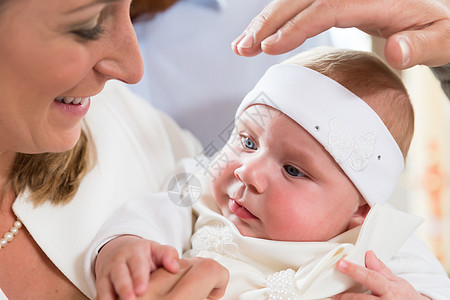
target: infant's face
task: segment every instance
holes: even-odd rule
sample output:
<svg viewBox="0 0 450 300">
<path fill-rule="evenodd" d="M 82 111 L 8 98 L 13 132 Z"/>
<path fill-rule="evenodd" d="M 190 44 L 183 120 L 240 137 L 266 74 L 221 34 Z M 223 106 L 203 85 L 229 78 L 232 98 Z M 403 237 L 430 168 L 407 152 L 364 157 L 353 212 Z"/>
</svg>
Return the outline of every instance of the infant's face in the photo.
<svg viewBox="0 0 450 300">
<path fill-rule="evenodd" d="M 247 109 L 236 123 L 235 133 L 217 157 L 220 168 L 215 168 L 215 179 L 212 183 L 212 193 L 223 215 L 235 224 L 241 233 L 246 236 L 268 239 L 290 241 L 325 241 L 347 230 L 350 222 L 361 201 L 361 196 L 349 179 L 319 142 L 293 120 L 276 110 L 263 105 L 255 105 Z"/>
</svg>

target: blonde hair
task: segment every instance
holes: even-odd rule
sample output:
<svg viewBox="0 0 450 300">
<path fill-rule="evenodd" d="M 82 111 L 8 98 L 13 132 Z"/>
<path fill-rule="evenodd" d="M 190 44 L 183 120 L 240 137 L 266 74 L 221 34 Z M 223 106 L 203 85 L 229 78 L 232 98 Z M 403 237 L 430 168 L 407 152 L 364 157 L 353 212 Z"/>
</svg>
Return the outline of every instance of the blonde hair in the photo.
<svg viewBox="0 0 450 300">
<path fill-rule="evenodd" d="M 368 104 L 378 115 L 384 123 L 396 141 L 405 158 L 406 158 L 411 142 L 414 131 L 414 111 L 407 91 L 400 78 L 392 69 L 373 53 L 343 49 L 336 49 L 325 47 L 321 47 L 301 53 L 287 60 L 283 63 L 300 65 L 314 70 L 333 79 L 355 94 Z"/>
<path fill-rule="evenodd" d="M 49 153 L 31 154 L 17 153 L 12 170 L 11 179 L 12 188 L 16 195 L 20 195 L 27 190 L 29 200 L 35 204 L 36 206 L 48 201 L 53 204 L 65 204 L 71 201 L 76 193 L 84 176 L 88 173 L 95 163 L 96 159 L 96 154 L 89 129 L 86 125 L 86 129 L 81 131 L 80 137 L 77 143 L 71 150 L 60 153 Z"/>
</svg>

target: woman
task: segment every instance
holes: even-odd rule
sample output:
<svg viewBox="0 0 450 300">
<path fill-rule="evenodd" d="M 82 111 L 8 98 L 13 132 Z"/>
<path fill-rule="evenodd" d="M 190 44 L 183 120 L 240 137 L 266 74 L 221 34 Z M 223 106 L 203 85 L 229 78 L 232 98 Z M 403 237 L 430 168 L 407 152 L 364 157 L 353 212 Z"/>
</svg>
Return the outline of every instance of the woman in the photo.
<svg viewBox="0 0 450 300">
<path fill-rule="evenodd" d="M 0 0 L 0 96 L 2 107 L 0 111 L 0 231 L 7 233 L 0 244 L 0 289 L 11 299 L 81 299 L 94 296 L 88 293 L 87 281 L 82 272 L 82 255 L 102 222 L 124 199 L 159 190 L 165 176 L 180 158 L 197 153 L 199 144 L 165 116 L 147 106 L 121 86 L 112 84 L 99 96 L 93 97 L 101 91 L 108 80 L 115 79 L 128 83 L 138 83 L 143 73 L 141 57 L 129 17 L 130 0 Z M 212 262 L 184 262 L 189 267 L 181 269 L 180 276 L 190 278 L 189 266 L 195 265 L 215 267 L 219 276 L 206 288 L 203 283 L 196 289 L 204 291 L 203 298 L 216 286 L 226 283 L 227 272 Z M 90 108 L 89 127 L 81 125 L 81 121 Z M 135 101 L 132 105 L 124 105 L 120 99 Z"/>
</svg>

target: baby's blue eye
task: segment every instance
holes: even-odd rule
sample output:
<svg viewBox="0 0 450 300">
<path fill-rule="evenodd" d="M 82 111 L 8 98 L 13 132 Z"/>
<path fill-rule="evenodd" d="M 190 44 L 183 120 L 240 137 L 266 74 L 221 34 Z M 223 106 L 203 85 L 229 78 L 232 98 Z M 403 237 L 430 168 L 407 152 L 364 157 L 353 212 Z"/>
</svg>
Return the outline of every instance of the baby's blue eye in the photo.
<svg viewBox="0 0 450 300">
<path fill-rule="evenodd" d="M 290 165 L 285 165 L 284 168 L 289 175 L 295 177 L 305 177 L 305 174 L 304 174 L 296 168 L 294 166 Z"/>
<path fill-rule="evenodd" d="M 242 137 L 241 138 L 241 142 L 244 147 L 252 150 L 256 150 L 257 148 L 256 144 L 248 137 L 244 136 Z"/>
</svg>

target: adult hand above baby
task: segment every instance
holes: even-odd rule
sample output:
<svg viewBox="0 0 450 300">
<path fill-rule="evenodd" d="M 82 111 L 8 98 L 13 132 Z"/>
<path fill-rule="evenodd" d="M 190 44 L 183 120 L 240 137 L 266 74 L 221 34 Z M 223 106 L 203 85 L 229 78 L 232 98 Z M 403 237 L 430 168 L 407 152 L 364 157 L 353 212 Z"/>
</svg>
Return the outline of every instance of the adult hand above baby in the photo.
<svg viewBox="0 0 450 300">
<path fill-rule="evenodd" d="M 229 273 L 225 268 L 215 261 L 211 259 L 197 258 L 181 259 L 179 262 L 179 271 L 175 274 L 168 271 L 164 268 L 160 268 L 151 274 L 151 279 L 148 285 L 147 292 L 137 299 L 155 300 L 170 299 L 200 300 L 207 299 L 219 299 L 223 297 L 229 278 Z"/>
<path fill-rule="evenodd" d="M 371 295 L 363 293 L 359 294 L 355 293 L 343 293 L 333 297 L 333 300 L 343 300 L 350 299 L 354 300 L 359 299 L 378 299 L 417 300 L 430 299 L 427 297 L 422 295 L 418 292 L 405 280 L 394 275 L 389 268 L 384 265 L 383 262 L 376 257 L 373 251 L 367 251 L 365 258 L 366 267 L 365 267 L 342 260 L 338 263 L 337 268 L 339 271 L 365 286 L 369 290 L 371 291 Z"/>
<path fill-rule="evenodd" d="M 294 49 L 300 45 L 307 39 L 334 27 L 344 28 L 355 27 L 370 34 L 386 38 L 385 57 L 389 64 L 395 68 L 404 69 L 419 64 L 430 66 L 438 66 L 450 63 L 450 0 L 294 0 L 275 0 L 264 9 L 259 15 L 255 17 L 245 31 L 232 44 L 233 51 L 238 55 L 253 56 L 263 52 L 270 54 L 281 54 Z"/>
</svg>

